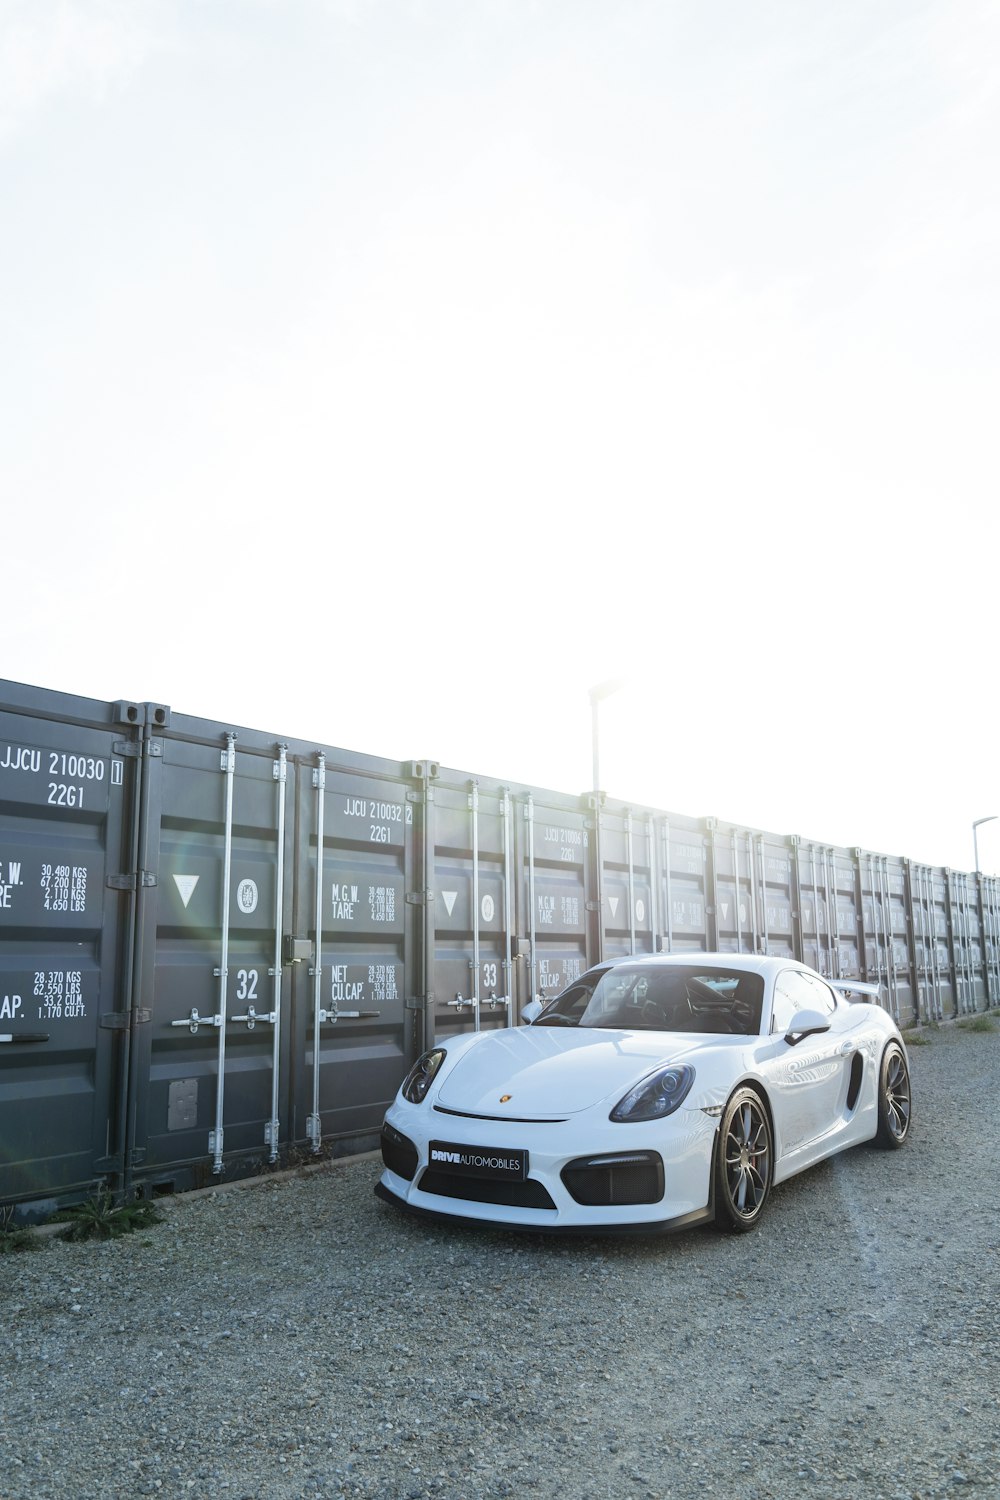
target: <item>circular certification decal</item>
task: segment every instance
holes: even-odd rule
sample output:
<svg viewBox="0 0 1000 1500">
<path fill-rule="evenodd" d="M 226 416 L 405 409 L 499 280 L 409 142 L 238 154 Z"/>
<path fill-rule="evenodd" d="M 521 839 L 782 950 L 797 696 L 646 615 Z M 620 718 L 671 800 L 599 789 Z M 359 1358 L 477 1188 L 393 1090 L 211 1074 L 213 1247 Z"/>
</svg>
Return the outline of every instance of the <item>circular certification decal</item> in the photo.
<svg viewBox="0 0 1000 1500">
<path fill-rule="evenodd" d="M 635 910 L 636 920 L 639 924 L 643 923 L 645 916 L 645 906 L 643 900 L 640 898 L 635 901 Z"/>
<path fill-rule="evenodd" d="M 240 911 L 247 915 L 254 913 L 258 903 L 258 888 L 255 882 L 248 878 L 240 882 L 237 892 L 237 901 Z"/>
<path fill-rule="evenodd" d="M 490 894 L 486 894 L 482 897 L 481 904 L 481 911 L 483 922 L 490 922 L 494 919 L 495 911 L 495 903 L 493 898 Z"/>
</svg>

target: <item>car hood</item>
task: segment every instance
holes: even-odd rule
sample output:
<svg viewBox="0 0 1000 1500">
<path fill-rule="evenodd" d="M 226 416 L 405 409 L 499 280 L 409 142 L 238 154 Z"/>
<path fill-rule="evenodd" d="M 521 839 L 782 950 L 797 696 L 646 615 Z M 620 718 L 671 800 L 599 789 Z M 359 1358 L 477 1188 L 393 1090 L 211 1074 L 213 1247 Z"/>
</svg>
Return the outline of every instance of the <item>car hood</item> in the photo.
<svg viewBox="0 0 1000 1500">
<path fill-rule="evenodd" d="M 435 1102 L 445 1108 L 497 1118 L 552 1119 L 575 1115 L 607 1099 L 614 1104 L 634 1083 L 660 1066 L 684 1061 L 695 1048 L 695 1039 L 656 1033 L 583 1029 L 562 1030 L 546 1027 L 529 1027 L 479 1035 L 455 1062 L 443 1080 Z"/>
</svg>

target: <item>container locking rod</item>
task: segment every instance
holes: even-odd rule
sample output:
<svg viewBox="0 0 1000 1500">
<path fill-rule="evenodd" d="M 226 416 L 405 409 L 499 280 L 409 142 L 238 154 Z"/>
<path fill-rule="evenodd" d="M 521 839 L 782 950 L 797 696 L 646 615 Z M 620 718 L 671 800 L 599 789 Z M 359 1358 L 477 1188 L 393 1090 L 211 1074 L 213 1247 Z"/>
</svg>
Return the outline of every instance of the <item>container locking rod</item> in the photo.
<svg viewBox="0 0 1000 1500">
<path fill-rule="evenodd" d="M 318 1019 L 320 1023 L 335 1023 L 339 1020 L 348 1019 L 373 1018 L 380 1016 L 381 1012 L 377 1010 L 343 1010 L 335 1009 L 328 1011 L 322 1008 L 318 1013 Z"/>
<path fill-rule="evenodd" d="M 196 1034 L 200 1026 L 222 1027 L 224 1018 L 218 1014 L 211 1016 L 202 1016 L 196 1008 L 192 1007 L 189 1017 L 175 1020 L 169 1023 L 173 1027 L 187 1027 L 192 1035 Z"/>
<path fill-rule="evenodd" d="M 246 1015 L 235 1015 L 227 1018 L 234 1022 L 246 1022 L 248 1031 L 252 1031 L 258 1021 L 272 1025 L 276 1023 L 276 1012 L 264 1013 L 258 1013 L 250 1006 Z"/>
</svg>

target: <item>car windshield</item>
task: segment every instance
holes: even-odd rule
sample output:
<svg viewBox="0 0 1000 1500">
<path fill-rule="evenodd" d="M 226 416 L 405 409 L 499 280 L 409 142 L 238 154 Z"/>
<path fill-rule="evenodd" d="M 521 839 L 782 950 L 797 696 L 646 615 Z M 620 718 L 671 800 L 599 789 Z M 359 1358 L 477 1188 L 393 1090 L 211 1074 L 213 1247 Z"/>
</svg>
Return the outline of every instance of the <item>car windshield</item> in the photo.
<svg viewBox="0 0 1000 1500">
<path fill-rule="evenodd" d="M 538 1026 L 574 1026 L 590 1028 L 726 1034 L 746 1036 L 759 1035 L 764 987 L 762 976 L 744 971 L 692 965 L 634 966 L 623 964 L 584 976 L 556 997 L 533 1023 Z"/>
</svg>

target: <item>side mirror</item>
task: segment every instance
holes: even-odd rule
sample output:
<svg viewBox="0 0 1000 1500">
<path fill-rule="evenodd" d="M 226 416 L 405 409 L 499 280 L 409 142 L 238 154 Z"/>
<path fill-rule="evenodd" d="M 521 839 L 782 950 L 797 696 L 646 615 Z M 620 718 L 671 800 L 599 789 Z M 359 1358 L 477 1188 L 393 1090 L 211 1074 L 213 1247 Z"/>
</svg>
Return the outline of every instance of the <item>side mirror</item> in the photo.
<svg viewBox="0 0 1000 1500">
<path fill-rule="evenodd" d="M 824 1033 L 830 1031 L 830 1021 L 828 1016 L 818 1011 L 810 1009 L 803 1009 L 794 1015 L 785 1034 L 784 1039 L 789 1046 L 794 1046 L 810 1035 Z"/>
<path fill-rule="evenodd" d="M 521 1019 L 523 1024 L 529 1025 L 533 1023 L 541 1013 L 543 1009 L 543 1002 L 536 998 L 528 1002 L 523 1008 L 521 1014 Z"/>
</svg>

